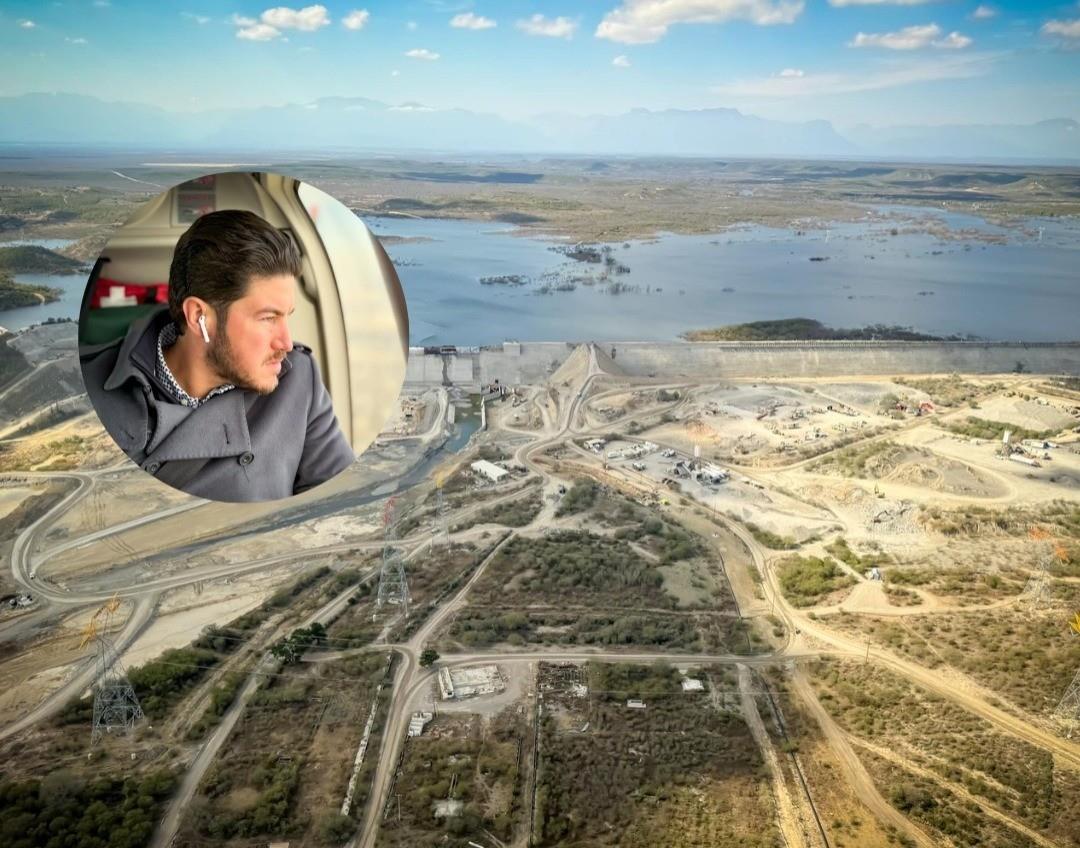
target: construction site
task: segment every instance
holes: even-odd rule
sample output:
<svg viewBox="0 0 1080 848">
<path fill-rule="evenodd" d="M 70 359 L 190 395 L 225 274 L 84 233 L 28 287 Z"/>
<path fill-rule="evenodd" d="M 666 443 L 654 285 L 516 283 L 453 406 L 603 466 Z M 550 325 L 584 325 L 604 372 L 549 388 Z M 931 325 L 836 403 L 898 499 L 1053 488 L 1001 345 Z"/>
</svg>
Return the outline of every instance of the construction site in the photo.
<svg viewBox="0 0 1080 848">
<path fill-rule="evenodd" d="M 4 787 L 0 842 L 21 845 L 8 823 L 27 815 L 93 807 L 100 844 L 168 846 L 625 846 L 1080 846 L 1080 383 L 1056 369 L 961 373 L 949 368 L 821 375 L 721 375 L 695 343 L 659 371 L 641 349 L 578 344 L 532 377 L 454 366 L 455 351 L 416 355 L 439 360 L 430 382 L 412 379 L 376 444 L 342 477 L 287 504 L 212 504 L 175 494 L 128 465 L 86 410 L 1 443 L 0 524 L 5 561 L 0 608 L 0 774 Z M 35 357 L 16 379 L 16 393 L 78 366 L 59 355 L 62 332 L 37 343 Z"/>
</svg>

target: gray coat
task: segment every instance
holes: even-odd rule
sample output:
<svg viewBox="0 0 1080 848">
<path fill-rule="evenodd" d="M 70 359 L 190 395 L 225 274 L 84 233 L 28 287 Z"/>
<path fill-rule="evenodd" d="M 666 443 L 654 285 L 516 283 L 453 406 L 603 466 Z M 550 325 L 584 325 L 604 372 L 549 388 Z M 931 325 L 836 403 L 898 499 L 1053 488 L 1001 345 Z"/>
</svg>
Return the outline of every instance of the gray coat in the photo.
<svg viewBox="0 0 1080 848">
<path fill-rule="evenodd" d="M 81 352 L 82 371 L 90 399 L 105 428 L 120 447 L 140 468 L 173 486 L 194 495 L 219 501 L 248 502 L 284 498 L 304 491 L 335 476 L 353 462 L 356 457 L 340 430 L 310 349 L 297 343 L 283 362 L 277 389 L 267 396 L 237 388 L 211 398 L 193 410 L 172 401 L 155 372 L 159 329 L 170 319 L 164 307 L 132 325 L 125 338 Z"/>
</svg>

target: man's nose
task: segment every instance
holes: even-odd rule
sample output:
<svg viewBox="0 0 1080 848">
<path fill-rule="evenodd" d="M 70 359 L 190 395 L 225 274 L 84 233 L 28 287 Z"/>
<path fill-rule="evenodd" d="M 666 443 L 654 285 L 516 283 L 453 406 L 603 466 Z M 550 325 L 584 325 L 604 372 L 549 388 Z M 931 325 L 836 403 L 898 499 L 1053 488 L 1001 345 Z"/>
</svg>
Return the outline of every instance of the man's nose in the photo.
<svg viewBox="0 0 1080 848">
<path fill-rule="evenodd" d="M 290 330 L 286 321 L 282 321 L 279 326 L 278 332 L 274 340 L 274 349 L 286 352 L 291 351 L 293 347 Z"/>
</svg>

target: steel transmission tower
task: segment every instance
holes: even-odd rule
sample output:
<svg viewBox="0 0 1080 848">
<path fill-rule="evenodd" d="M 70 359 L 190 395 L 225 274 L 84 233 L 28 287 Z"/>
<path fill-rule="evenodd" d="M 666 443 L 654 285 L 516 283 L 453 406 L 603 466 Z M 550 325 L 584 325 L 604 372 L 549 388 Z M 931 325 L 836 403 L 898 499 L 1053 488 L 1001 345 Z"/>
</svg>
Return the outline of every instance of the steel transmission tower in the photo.
<svg viewBox="0 0 1080 848">
<path fill-rule="evenodd" d="M 1053 714 L 1053 718 L 1061 724 L 1065 732 L 1066 737 L 1071 739 L 1080 726 L 1080 670 L 1078 670 Z"/>
<path fill-rule="evenodd" d="M 448 522 L 448 510 L 444 499 L 443 486 L 443 475 L 436 476 L 436 500 L 435 511 L 432 528 L 431 548 L 439 545 L 449 548 L 450 544 Z"/>
<path fill-rule="evenodd" d="M 91 738 L 91 746 L 95 745 L 104 735 L 119 731 L 130 734 L 134 729 L 136 722 L 145 716 L 114 646 L 108 636 L 111 617 L 120 606 L 119 596 L 114 595 L 112 599 L 96 611 L 84 631 L 80 649 L 94 640 L 97 647 L 97 672 L 94 690 L 93 718 Z M 99 631 L 98 621 L 103 619 L 103 625 Z"/>
<path fill-rule="evenodd" d="M 384 544 L 377 596 L 377 605 L 380 610 L 385 604 L 401 605 L 403 616 L 407 618 L 409 614 L 409 596 L 404 564 L 403 552 L 396 544 L 396 529 L 394 523 L 394 516 L 397 498 L 391 496 L 384 509 Z"/>
<path fill-rule="evenodd" d="M 1053 718 L 1061 724 L 1067 738 L 1071 739 L 1080 726 L 1080 670 L 1078 670 L 1053 714 Z M 1069 625 L 1076 636 L 1080 637 L 1080 612 L 1077 612 Z"/>
<path fill-rule="evenodd" d="M 1046 543 L 1046 547 L 1039 559 L 1037 569 L 1030 577 L 1019 599 L 1021 603 L 1026 605 L 1033 609 L 1039 609 L 1047 603 L 1050 592 L 1050 582 L 1051 578 L 1049 566 L 1054 558 L 1063 561 L 1067 561 L 1068 555 L 1064 548 L 1059 544 L 1052 543 L 1049 532 L 1041 528 L 1035 528 L 1030 532 L 1031 538 L 1037 542 Z"/>
</svg>

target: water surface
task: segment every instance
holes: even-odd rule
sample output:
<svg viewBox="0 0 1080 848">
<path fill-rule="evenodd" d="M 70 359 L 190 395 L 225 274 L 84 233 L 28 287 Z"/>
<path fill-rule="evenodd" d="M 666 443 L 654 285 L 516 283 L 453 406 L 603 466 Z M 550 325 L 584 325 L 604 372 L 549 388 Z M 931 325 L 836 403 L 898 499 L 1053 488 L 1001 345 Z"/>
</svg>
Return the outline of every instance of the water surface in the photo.
<svg viewBox="0 0 1080 848">
<path fill-rule="evenodd" d="M 935 335 L 973 335 L 988 339 L 1042 341 L 1077 339 L 1080 306 L 1080 221 L 1029 222 L 1028 230 L 1044 226 L 1042 242 L 1018 228 L 999 228 L 976 217 L 943 212 L 939 217 L 952 228 L 970 229 L 1005 243 L 989 243 L 977 237 L 955 240 L 905 231 L 903 222 L 866 221 L 798 231 L 749 226 L 710 236 L 663 235 L 660 239 L 615 245 L 612 256 L 631 271 L 611 278 L 632 287 L 629 293 L 611 294 L 608 284 L 578 285 L 574 291 L 539 294 L 545 275 L 597 274 L 600 266 L 569 260 L 548 248 L 557 243 L 512 235 L 513 227 L 466 221 L 373 219 L 368 222 L 376 233 L 432 239 L 388 245 L 408 298 L 412 344 L 494 344 L 506 340 L 672 340 L 688 329 L 797 316 L 817 319 L 833 327 L 859 327 L 871 324 L 904 325 Z M 481 277 L 520 274 L 533 281 L 524 286 L 480 285 Z M 936 216 L 938 210 L 911 210 Z"/>
</svg>

